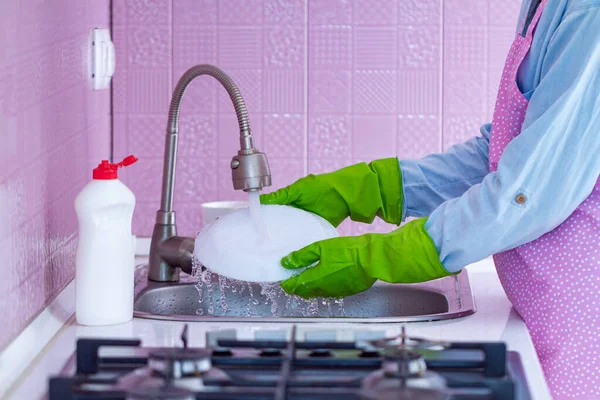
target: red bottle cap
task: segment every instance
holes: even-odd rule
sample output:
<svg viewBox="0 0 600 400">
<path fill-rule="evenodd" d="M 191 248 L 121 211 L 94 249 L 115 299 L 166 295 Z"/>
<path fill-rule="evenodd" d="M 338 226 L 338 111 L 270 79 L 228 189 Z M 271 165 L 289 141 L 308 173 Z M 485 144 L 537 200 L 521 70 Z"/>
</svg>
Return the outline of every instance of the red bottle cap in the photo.
<svg viewBox="0 0 600 400">
<path fill-rule="evenodd" d="M 116 164 L 112 164 L 107 160 L 102 160 L 98 167 L 93 170 L 93 179 L 98 180 L 111 180 L 118 179 L 118 168 L 128 166 L 133 164 L 139 160 L 134 155 L 130 155 L 125 158 L 120 162 Z"/>
</svg>

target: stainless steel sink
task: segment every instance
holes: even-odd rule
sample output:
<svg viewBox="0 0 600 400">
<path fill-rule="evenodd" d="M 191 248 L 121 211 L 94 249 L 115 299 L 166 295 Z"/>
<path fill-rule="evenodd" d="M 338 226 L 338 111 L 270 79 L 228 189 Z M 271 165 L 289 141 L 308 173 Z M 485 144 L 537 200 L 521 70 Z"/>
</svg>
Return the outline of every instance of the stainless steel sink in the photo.
<svg viewBox="0 0 600 400">
<path fill-rule="evenodd" d="M 278 316 L 273 316 L 271 301 L 261 293 L 260 285 L 252 284 L 252 293 L 256 300 L 253 304 L 249 295 L 249 290 L 233 292 L 230 287 L 221 294 L 216 276 L 212 288 L 212 302 L 206 289 L 202 291 L 202 302 L 193 281 L 173 283 L 162 283 L 148 282 L 144 276 L 137 280 L 134 310 L 134 317 L 179 321 L 266 322 L 346 322 L 379 323 L 416 322 L 442 320 L 461 317 L 473 314 L 476 310 L 470 286 L 467 272 L 463 271 L 458 275 L 444 278 L 429 282 L 411 285 L 378 283 L 365 292 L 345 298 L 341 313 L 338 304 L 320 299 L 311 305 L 318 305 L 318 311 L 313 308 L 313 313 L 301 312 L 309 304 L 301 299 L 284 296 L 277 301 Z M 223 308 L 221 300 L 223 294 L 228 307 Z"/>
<path fill-rule="evenodd" d="M 210 301 L 207 289 L 200 295 L 193 282 L 183 282 L 180 272 L 191 274 L 193 270 L 194 238 L 178 236 L 174 208 L 174 189 L 181 102 L 188 87 L 194 79 L 204 75 L 211 76 L 221 83 L 232 101 L 238 121 L 240 137 L 240 149 L 230 162 L 233 189 L 237 190 L 256 191 L 271 185 L 271 175 L 266 155 L 255 147 L 245 103 L 236 84 L 225 72 L 213 65 L 195 65 L 187 70 L 179 80 L 173 92 L 169 109 L 160 208 L 156 215 L 149 255 L 149 267 L 137 269 L 146 273 L 138 275 L 134 308 L 136 317 L 188 321 L 226 321 L 297 322 L 321 322 L 325 319 L 330 322 L 401 322 L 441 320 L 469 315 L 476 312 L 466 272 L 427 283 L 411 285 L 392 285 L 380 283 L 365 292 L 344 299 L 343 313 L 335 312 L 336 304 L 321 299 L 310 302 L 281 294 L 273 304 L 271 297 L 263 295 L 259 285 L 248 286 L 245 292 L 229 290 L 220 291 L 217 276 Z M 253 293 L 255 303 L 251 302 L 249 291 Z M 279 316 L 275 316 L 271 308 L 276 308 Z M 229 307 L 222 307 L 222 297 Z"/>
</svg>

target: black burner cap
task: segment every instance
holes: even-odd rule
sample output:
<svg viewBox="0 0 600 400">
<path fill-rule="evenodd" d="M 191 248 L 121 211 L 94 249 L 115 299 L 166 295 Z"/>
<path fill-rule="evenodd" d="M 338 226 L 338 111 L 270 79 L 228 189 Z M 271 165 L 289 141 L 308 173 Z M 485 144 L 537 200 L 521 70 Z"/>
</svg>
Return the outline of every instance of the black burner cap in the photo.
<svg viewBox="0 0 600 400">
<path fill-rule="evenodd" d="M 363 390 L 360 392 L 359 399 L 364 400 L 412 400 L 416 399 L 421 400 L 448 400 L 450 399 L 449 395 L 437 390 L 432 389 L 414 388 L 387 388 L 383 390 Z"/>
<path fill-rule="evenodd" d="M 397 349 L 386 349 L 384 353 L 387 359 L 397 361 L 409 361 L 407 362 L 418 360 L 423 358 L 423 355 L 412 351 L 404 351 Z"/>
<path fill-rule="evenodd" d="M 195 400 L 196 398 L 194 393 L 188 390 L 171 386 L 166 386 L 159 388 L 155 388 L 149 387 L 132 389 L 127 391 L 126 398 L 128 400 Z"/>
<path fill-rule="evenodd" d="M 149 352 L 149 358 L 157 360 L 171 360 L 186 361 L 195 360 L 206 359 L 211 357 L 211 353 L 209 350 L 197 348 L 174 348 L 162 348 L 154 349 Z"/>
</svg>

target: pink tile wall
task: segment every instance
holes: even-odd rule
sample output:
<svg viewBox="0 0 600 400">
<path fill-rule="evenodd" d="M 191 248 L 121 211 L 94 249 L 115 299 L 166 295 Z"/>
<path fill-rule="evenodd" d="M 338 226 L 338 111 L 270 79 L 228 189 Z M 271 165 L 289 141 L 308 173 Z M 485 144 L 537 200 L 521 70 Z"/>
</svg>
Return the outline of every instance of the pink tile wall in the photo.
<svg viewBox="0 0 600 400">
<path fill-rule="evenodd" d="M 128 182 L 137 194 L 138 203 L 134 225 L 137 234 L 149 236 L 158 205 L 165 125 L 170 92 L 184 71 L 197 63 L 213 63 L 223 68 L 236 80 L 247 102 L 258 146 L 270 156 L 274 188 L 281 187 L 308 173 L 321 173 L 353 163 L 383 157 L 417 158 L 479 134 L 479 126 L 490 119 L 503 60 L 513 36 L 520 0 L 501 2 L 487 0 L 130 0 L 114 2 L 114 38 L 120 58 L 128 61 L 118 67 L 114 89 L 116 152 L 118 156 L 134 152 L 143 157 L 143 167 L 129 171 Z M 193 234 L 201 225 L 200 204 L 205 201 L 243 199 L 245 194 L 232 191 L 228 162 L 237 149 L 237 128 L 234 113 L 225 92 L 210 78 L 202 78 L 192 85 L 183 104 L 176 199 L 181 234 Z M 341 231 L 347 235 L 391 229 L 380 222 L 371 227 L 345 222 Z"/>
<path fill-rule="evenodd" d="M 0 148 L 0 253 L 2 257 L 0 288 L 0 312 L 2 324 L 0 331 L 0 350 L 32 319 L 38 314 L 73 277 L 77 224 L 73 203 L 76 194 L 91 177 L 90 165 L 110 155 L 110 91 L 94 92 L 91 88 L 91 75 L 89 64 L 92 28 L 109 26 L 109 0 L 86 2 L 78 0 L 0 1 L 0 134 L 3 142 Z"/>
</svg>

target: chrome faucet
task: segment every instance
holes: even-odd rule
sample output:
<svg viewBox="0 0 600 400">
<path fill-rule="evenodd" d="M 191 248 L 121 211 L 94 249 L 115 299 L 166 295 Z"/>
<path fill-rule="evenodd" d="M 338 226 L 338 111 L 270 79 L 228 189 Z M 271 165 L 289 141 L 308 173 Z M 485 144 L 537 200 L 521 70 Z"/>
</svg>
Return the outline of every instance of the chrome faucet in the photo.
<svg viewBox="0 0 600 400">
<path fill-rule="evenodd" d="M 271 185 L 271 175 L 266 155 L 255 148 L 245 103 L 238 88 L 231 78 L 223 70 L 211 65 L 203 64 L 192 67 L 184 73 L 174 89 L 169 109 L 163 170 L 161 207 L 157 214 L 151 242 L 149 264 L 149 280 L 161 282 L 178 282 L 181 270 L 191 275 L 192 269 L 192 257 L 194 249 L 194 238 L 177 236 L 177 230 L 175 216 L 173 209 L 173 197 L 175 177 L 179 121 L 181 101 L 190 83 L 196 78 L 202 75 L 210 75 L 221 83 L 229 95 L 233 103 L 237 117 L 240 131 L 240 150 L 232 159 L 231 163 L 233 187 L 236 190 L 255 191 Z"/>
</svg>

